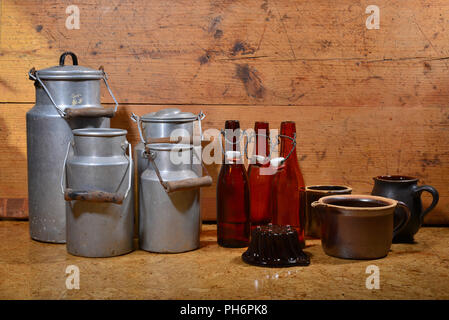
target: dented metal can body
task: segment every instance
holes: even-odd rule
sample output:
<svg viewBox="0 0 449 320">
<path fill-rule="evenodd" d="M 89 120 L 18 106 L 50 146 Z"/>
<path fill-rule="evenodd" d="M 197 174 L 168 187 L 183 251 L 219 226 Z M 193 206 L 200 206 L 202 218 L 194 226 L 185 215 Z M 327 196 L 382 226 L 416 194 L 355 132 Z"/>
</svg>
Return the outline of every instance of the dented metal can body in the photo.
<svg viewBox="0 0 449 320">
<path fill-rule="evenodd" d="M 36 105 L 26 113 L 27 139 L 28 187 L 30 230 L 30 235 L 32 239 L 45 242 L 60 243 L 65 243 L 66 237 L 65 202 L 60 191 L 60 178 L 67 145 L 72 138 L 72 129 L 83 128 L 109 127 L 111 114 L 100 105 L 100 84 L 105 75 L 103 71 L 91 69 L 75 65 L 71 66 L 64 65 L 63 55 L 59 66 L 37 71 L 33 69 L 29 72 L 30 79 L 34 81 L 36 92 Z M 72 55 L 75 63 L 76 56 Z M 88 110 L 87 114 L 82 110 Z"/>
<path fill-rule="evenodd" d="M 72 145 L 68 147 L 65 174 L 63 186 L 65 189 L 67 229 L 67 250 L 70 254 L 87 257 L 107 257 L 125 254 L 133 250 L 134 206 L 132 187 L 133 174 L 132 159 L 125 154 L 132 151 L 126 139 L 127 130 L 117 129 L 96 129 L 79 129 L 73 131 L 74 136 Z"/>
<path fill-rule="evenodd" d="M 139 240 L 140 248 L 148 251 L 162 253 L 175 253 L 193 250 L 199 248 L 200 224 L 200 215 L 199 188 L 192 188 L 169 193 L 164 188 L 154 167 L 153 162 L 157 167 L 161 178 L 168 182 L 199 178 L 192 168 L 192 145 L 161 144 L 149 145 L 153 159 L 141 176 L 140 182 L 139 229 Z M 173 155 L 187 161 L 180 163 L 173 159 Z M 174 153 L 170 152 L 176 148 Z"/>
</svg>

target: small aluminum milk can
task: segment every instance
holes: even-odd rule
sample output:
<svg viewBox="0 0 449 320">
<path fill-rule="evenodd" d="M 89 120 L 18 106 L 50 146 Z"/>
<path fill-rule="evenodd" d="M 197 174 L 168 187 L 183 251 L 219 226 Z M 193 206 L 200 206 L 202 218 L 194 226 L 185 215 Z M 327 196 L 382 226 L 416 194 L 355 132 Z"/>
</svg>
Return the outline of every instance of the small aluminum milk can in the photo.
<svg viewBox="0 0 449 320">
<path fill-rule="evenodd" d="M 193 250 L 199 248 L 200 224 L 201 219 L 200 212 L 199 187 L 210 186 L 213 179 L 208 175 L 199 178 L 192 168 L 193 146 L 186 144 L 178 144 L 160 143 L 158 144 L 147 144 L 145 154 L 150 163 L 141 176 L 139 215 L 139 240 L 140 248 L 147 251 L 163 253 L 175 253 Z"/>
<path fill-rule="evenodd" d="M 74 255 L 88 257 L 109 257 L 124 254 L 133 250 L 134 218 L 134 204 L 132 188 L 133 174 L 131 145 L 126 140 L 127 131 L 122 129 L 99 128 L 73 130 L 74 139 L 67 146 L 65 166 L 61 179 L 61 187 L 67 204 L 66 208 L 67 228 L 67 251 Z M 128 150 L 129 156 L 125 155 Z"/>
</svg>

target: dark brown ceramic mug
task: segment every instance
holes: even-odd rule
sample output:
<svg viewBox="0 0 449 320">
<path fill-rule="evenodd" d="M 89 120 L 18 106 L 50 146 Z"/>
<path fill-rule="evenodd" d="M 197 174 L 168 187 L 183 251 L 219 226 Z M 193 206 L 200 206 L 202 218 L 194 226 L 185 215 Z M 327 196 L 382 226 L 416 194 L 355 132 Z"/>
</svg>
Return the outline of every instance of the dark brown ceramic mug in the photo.
<svg viewBox="0 0 449 320">
<path fill-rule="evenodd" d="M 350 259 L 376 259 L 384 257 L 388 254 L 392 243 L 392 237 L 401 231 L 410 219 L 410 212 L 406 205 L 401 202 L 391 199 L 377 196 L 363 195 L 339 195 L 337 196 L 329 196 L 323 197 L 312 203 L 313 207 L 317 208 L 320 216 L 321 224 L 321 239 L 324 252 L 328 255 L 341 258 Z M 397 219 L 394 218 L 396 206 L 401 206 L 405 210 L 400 210 Z"/>
<path fill-rule="evenodd" d="M 304 191 L 305 203 L 305 235 L 312 238 L 320 238 L 321 231 L 320 230 L 320 221 L 316 209 L 311 206 L 312 203 L 316 201 L 325 196 L 347 194 L 351 194 L 352 188 L 347 186 L 327 185 L 315 185 L 311 186 L 306 186 Z"/>
<path fill-rule="evenodd" d="M 423 222 L 424 217 L 437 205 L 439 199 L 439 195 L 436 189 L 428 185 L 424 185 L 418 186 L 418 179 L 410 176 L 394 175 L 387 175 L 374 177 L 374 186 L 371 194 L 391 198 L 405 203 L 410 210 L 411 214 L 410 220 L 402 231 L 397 234 L 393 240 L 393 242 L 399 242 L 410 243 L 414 242 L 414 235 L 417 233 Z M 429 207 L 423 210 L 421 199 L 421 195 L 423 191 L 428 192 L 432 195 L 433 200 Z"/>
</svg>

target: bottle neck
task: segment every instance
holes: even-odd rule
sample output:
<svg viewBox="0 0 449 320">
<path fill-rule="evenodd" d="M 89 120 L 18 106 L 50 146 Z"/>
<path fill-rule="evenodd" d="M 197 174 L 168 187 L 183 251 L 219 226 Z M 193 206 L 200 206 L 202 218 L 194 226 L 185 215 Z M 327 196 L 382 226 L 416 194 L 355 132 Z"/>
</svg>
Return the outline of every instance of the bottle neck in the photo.
<svg viewBox="0 0 449 320">
<path fill-rule="evenodd" d="M 264 122 L 256 122 L 255 127 L 256 140 L 255 141 L 255 155 L 266 157 L 270 154 L 269 135 L 269 127 L 268 123 Z"/>
<path fill-rule="evenodd" d="M 225 152 L 230 151 L 240 151 L 240 144 L 241 134 L 239 121 L 235 120 L 227 120 L 225 123 L 225 128 L 224 132 L 225 142 L 224 140 L 225 146 Z"/>
<path fill-rule="evenodd" d="M 296 146 L 294 142 L 296 140 L 295 136 L 296 132 L 296 127 L 294 122 L 282 122 L 281 125 L 281 130 L 280 134 L 286 137 L 281 137 L 281 145 L 280 156 L 285 158 L 289 155 L 290 151 L 291 153 L 287 161 L 290 161 L 290 159 L 293 159 L 297 161 Z M 289 137 L 291 138 L 286 138 Z"/>
</svg>

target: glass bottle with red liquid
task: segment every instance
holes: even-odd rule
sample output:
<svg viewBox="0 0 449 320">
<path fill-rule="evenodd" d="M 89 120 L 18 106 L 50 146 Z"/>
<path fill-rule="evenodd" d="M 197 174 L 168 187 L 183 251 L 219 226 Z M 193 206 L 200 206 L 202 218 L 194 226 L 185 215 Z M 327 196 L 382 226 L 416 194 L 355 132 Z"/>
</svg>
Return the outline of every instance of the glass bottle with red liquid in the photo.
<svg viewBox="0 0 449 320">
<path fill-rule="evenodd" d="M 280 156 L 286 159 L 278 169 L 273 182 L 273 224 L 286 225 L 290 225 L 296 229 L 300 243 L 304 248 L 305 244 L 304 238 L 305 218 L 305 205 L 303 197 L 305 186 L 304 181 L 297 158 L 295 137 L 296 133 L 296 129 L 295 122 L 291 121 L 281 122 L 280 139 L 281 139 Z"/>
<path fill-rule="evenodd" d="M 225 124 L 225 160 L 220 170 L 217 183 L 217 241 L 220 246 L 227 247 L 245 247 L 249 245 L 250 231 L 250 216 L 249 184 L 247 173 L 243 161 L 239 145 L 241 137 L 239 120 L 228 120 Z"/>
<path fill-rule="evenodd" d="M 251 230 L 255 229 L 258 226 L 266 225 L 271 222 L 272 218 L 271 202 L 272 186 L 274 175 L 270 167 L 269 154 L 270 156 L 269 131 L 269 124 L 266 122 L 256 122 L 254 130 L 255 138 L 255 150 L 254 155 L 248 169 L 250 192 L 250 212 Z"/>
</svg>

